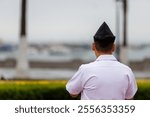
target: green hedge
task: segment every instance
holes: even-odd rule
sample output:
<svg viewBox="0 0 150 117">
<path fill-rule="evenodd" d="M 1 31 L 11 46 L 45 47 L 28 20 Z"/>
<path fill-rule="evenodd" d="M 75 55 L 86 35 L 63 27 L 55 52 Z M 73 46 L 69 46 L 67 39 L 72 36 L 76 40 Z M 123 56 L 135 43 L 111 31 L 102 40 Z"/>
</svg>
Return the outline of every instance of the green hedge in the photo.
<svg viewBox="0 0 150 117">
<path fill-rule="evenodd" d="M 3 100 L 65 100 L 72 99 L 68 93 L 65 88 L 66 81 L 0 81 L 0 99 Z M 150 100 L 150 81 L 145 81 L 141 80 L 143 81 L 138 81 L 138 91 L 136 95 L 135 94 L 135 99 Z M 79 96 L 78 98 L 75 99 L 79 99 Z"/>
<path fill-rule="evenodd" d="M 72 99 L 68 93 L 65 88 L 66 81 L 1 81 L 0 84 L 0 100 L 61 100 Z"/>
<path fill-rule="evenodd" d="M 138 100 L 150 100 L 150 80 L 137 80 L 138 86 L 138 90 L 135 96 L 135 99 Z"/>
</svg>

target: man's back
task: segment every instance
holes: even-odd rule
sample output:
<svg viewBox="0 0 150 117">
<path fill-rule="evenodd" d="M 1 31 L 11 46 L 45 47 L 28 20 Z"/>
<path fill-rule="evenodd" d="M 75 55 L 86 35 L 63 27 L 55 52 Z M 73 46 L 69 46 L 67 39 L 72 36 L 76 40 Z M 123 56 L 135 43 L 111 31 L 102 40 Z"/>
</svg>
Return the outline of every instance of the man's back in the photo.
<svg viewBox="0 0 150 117">
<path fill-rule="evenodd" d="M 69 89 L 69 87 L 72 87 L 77 88 L 72 90 L 73 91 L 74 90 L 78 89 L 79 90 L 81 91 L 81 99 L 98 99 L 96 100 L 105 99 L 128 99 L 132 97 L 135 93 L 137 89 L 134 76 L 130 68 L 118 62 L 113 55 L 103 55 L 99 57 L 98 57 L 96 61 L 88 64 L 82 65 L 79 70 L 77 74 L 74 76 L 75 82 L 72 80 L 68 83 L 68 91 L 72 91 Z M 82 84 L 78 84 L 78 79 L 81 83 Z"/>
</svg>

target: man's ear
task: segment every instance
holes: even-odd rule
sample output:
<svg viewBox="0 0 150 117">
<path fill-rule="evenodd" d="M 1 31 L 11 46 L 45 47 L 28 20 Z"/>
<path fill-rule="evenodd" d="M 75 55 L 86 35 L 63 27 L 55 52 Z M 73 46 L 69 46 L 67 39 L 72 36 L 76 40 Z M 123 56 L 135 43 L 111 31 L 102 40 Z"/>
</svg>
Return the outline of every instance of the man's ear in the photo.
<svg viewBox="0 0 150 117">
<path fill-rule="evenodd" d="M 95 47 L 95 43 L 93 43 L 92 45 L 92 49 L 94 52 L 96 48 Z"/>
<path fill-rule="evenodd" d="M 114 45 L 113 43 L 112 52 L 114 52 L 116 48 L 116 47 L 115 43 Z"/>
</svg>

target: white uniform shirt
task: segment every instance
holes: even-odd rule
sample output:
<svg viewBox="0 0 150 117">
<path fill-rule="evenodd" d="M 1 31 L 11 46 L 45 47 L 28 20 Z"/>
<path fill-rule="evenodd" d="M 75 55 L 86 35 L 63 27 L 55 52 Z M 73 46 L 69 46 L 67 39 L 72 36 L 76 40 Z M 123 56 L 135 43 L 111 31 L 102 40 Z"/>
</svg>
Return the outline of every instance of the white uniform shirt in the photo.
<svg viewBox="0 0 150 117">
<path fill-rule="evenodd" d="M 95 61 L 88 64 L 81 65 L 79 69 L 73 77 L 68 82 L 66 86 L 67 91 L 71 94 L 75 94 L 74 95 L 82 93 L 81 94 L 81 99 L 86 100 L 102 100 L 100 99 L 109 100 L 119 100 L 128 99 L 132 98 L 135 94 L 137 90 L 137 86 L 135 78 L 131 69 L 127 66 L 117 61 L 115 57 L 112 55 L 101 55 Z"/>
</svg>

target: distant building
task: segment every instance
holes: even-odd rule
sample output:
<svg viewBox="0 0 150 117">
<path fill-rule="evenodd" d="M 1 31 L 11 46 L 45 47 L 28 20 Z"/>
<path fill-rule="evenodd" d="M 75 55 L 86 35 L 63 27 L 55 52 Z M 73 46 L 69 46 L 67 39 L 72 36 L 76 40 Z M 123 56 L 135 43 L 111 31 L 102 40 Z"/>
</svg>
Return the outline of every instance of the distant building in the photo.
<svg viewBox="0 0 150 117">
<path fill-rule="evenodd" d="M 147 58 L 141 61 L 132 61 L 130 62 L 130 66 L 133 70 L 140 71 L 149 71 L 150 69 L 150 58 Z"/>
</svg>

